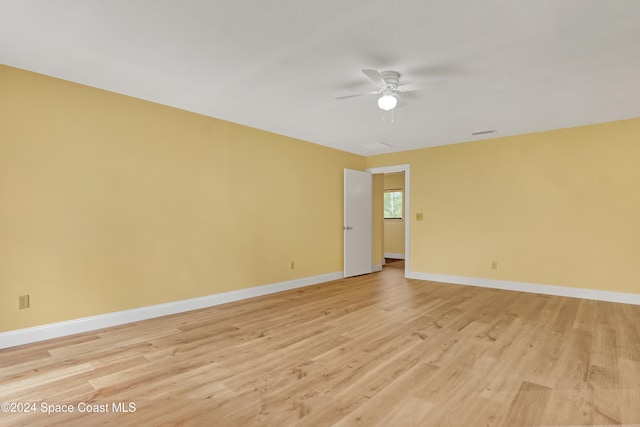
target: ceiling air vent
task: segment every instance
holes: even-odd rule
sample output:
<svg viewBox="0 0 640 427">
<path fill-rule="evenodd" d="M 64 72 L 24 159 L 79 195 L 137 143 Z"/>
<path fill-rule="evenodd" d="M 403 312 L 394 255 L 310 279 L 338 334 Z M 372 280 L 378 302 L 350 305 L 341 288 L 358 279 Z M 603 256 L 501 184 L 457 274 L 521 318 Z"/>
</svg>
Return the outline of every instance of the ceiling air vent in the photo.
<svg viewBox="0 0 640 427">
<path fill-rule="evenodd" d="M 378 150 L 392 147 L 392 145 L 382 142 L 374 142 L 370 143 L 362 144 L 362 147 L 372 150 Z"/>
<path fill-rule="evenodd" d="M 489 134 L 496 133 L 498 132 L 495 130 L 486 130 L 484 131 L 480 131 L 471 133 L 472 136 L 477 136 Z"/>
</svg>

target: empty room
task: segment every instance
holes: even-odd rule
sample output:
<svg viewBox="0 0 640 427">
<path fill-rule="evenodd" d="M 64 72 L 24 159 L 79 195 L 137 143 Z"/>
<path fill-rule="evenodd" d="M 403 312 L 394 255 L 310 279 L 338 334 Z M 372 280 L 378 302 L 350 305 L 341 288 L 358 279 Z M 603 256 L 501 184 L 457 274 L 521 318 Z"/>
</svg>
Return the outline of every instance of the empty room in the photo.
<svg viewBox="0 0 640 427">
<path fill-rule="evenodd" d="M 640 426 L 640 4 L 638 0 L 424 0 L 351 1 L 83 0 L 1 0 L 0 5 L 0 426 L 627 426 Z"/>
</svg>

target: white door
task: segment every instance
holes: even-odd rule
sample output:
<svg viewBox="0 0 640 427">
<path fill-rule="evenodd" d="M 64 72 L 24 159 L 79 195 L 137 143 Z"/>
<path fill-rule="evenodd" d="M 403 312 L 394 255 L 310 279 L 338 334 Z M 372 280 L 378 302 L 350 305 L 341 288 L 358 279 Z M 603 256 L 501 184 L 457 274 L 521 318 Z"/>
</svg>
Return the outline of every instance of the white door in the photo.
<svg viewBox="0 0 640 427">
<path fill-rule="evenodd" d="M 372 272 L 372 178 L 371 173 L 345 169 L 344 174 L 344 278 Z"/>
</svg>

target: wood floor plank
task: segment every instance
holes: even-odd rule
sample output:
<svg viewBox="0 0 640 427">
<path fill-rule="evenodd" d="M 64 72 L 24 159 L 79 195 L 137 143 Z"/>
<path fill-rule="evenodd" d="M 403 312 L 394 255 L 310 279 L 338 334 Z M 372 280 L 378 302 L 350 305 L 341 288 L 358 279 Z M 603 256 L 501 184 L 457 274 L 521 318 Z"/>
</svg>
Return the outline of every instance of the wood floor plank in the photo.
<svg viewBox="0 0 640 427">
<path fill-rule="evenodd" d="M 392 263 L 381 272 L 144 321 L 0 351 L 0 401 L 60 405 L 109 405 L 109 413 L 41 413 L 0 413 L 0 426 L 80 426 L 93 425 L 144 426 L 148 425 L 299 426 L 515 426 L 640 425 L 640 307 L 629 305 L 404 279 L 401 263 Z M 119 405 L 135 404 L 135 412 L 115 412 Z"/>
<path fill-rule="evenodd" d="M 506 419 L 505 424 L 515 427 L 524 426 L 538 425 L 543 416 L 546 409 L 547 403 L 550 397 L 551 388 L 531 383 L 524 381 L 510 406 L 509 412 Z"/>
<path fill-rule="evenodd" d="M 430 381 L 430 379 L 439 368 L 433 365 L 418 363 L 409 368 L 382 390 L 368 399 L 361 405 L 337 422 L 336 426 L 362 425 L 367 426 L 383 423 L 396 419 L 407 409 L 403 402 L 413 400 L 420 404 L 420 412 L 427 412 L 431 405 L 430 403 L 412 396 L 407 396 L 404 392 L 407 388 L 411 388 L 415 385 Z M 424 414 L 414 414 L 409 415 L 417 422 L 425 422 Z M 400 423 L 386 425 L 408 425 Z"/>
</svg>

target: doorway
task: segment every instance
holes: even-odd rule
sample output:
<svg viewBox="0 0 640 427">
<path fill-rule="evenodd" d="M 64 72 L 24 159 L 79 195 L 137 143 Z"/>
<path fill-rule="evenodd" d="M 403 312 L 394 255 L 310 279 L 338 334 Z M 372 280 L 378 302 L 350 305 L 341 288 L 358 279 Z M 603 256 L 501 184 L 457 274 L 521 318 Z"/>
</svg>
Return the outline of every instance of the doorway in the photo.
<svg viewBox="0 0 640 427">
<path fill-rule="evenodd" d="M 368 168 L 367 171 L 374 175 L 381 174 L 387 174 L 404 172 L 403 200 L 404 204 L 404 254 L 404 258 L 403 262 L 404 266 L 404 275 L 407 276 L 410 271 L 410 189 L 410 165 L 406 164 L 402 165 L 390 166 L 384 167 Z"/>
<path fill-rule="evenodd" d="M 400 260 L 404 260 L 405 256 L 404 239 L 405 241 L 404 225 L 406 218 L 406 213 L 404 207 L 404 172 L 384 173 L 379 181 L 382 185 L 382 201 L 383 207 L 382 211 L 383 233 L 382 246 L 384 261 L 384 265 Z M 373 196 L 380 198 L 378 193 Z M 381 175 L 374 175 L 375 178 Z"/>
</svg>

